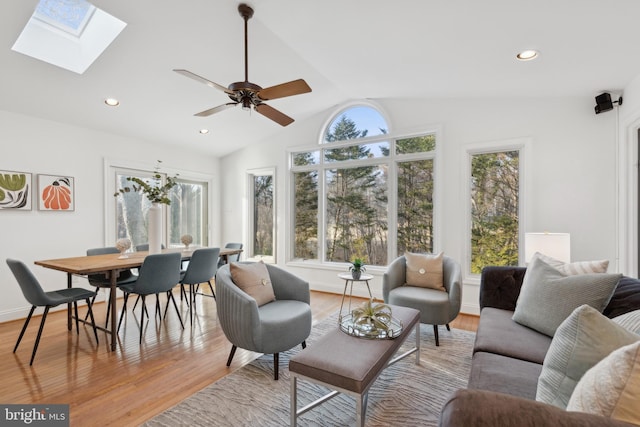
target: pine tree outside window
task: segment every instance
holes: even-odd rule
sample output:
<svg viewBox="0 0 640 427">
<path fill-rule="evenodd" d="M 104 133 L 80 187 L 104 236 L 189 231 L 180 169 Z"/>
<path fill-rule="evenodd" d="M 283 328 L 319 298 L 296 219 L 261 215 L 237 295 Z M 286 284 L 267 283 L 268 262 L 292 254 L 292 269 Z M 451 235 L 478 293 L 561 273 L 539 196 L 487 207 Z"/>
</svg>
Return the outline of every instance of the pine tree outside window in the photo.
<svg viewBox="0 0 640 427">
<path fill-rule="evenodd" d="M 293 220 L 290 259 L 294 261 L 313 261 L 321 263 L 342 263 L 355 258 L 363 258 L 368 265 L 383 266 L 405 251 L 431 252 L 434 245 L 434 191 L 436 131 L 409 137 L 391 137 L 387 123 L 379 112 L 367 105 L 345 109 L 331 121 L 323 133 L 323 139 L 318 149 L 291 151 L 292 216 Z"/>
</svg>

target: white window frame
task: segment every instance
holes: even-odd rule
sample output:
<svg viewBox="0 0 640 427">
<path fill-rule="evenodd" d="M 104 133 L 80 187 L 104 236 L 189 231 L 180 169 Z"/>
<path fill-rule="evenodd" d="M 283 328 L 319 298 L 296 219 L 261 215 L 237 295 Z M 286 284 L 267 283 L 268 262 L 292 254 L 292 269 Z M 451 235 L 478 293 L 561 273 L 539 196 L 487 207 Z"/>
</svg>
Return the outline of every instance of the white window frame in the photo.
<svg viewBox="0 0 640 427">
<path fill-rule="evenodd" d="M 397 224 L 397 213 L 395 207 L 397 203 L 397 163 L 402 161 L 434 159 L 434 207 L 433 216 L 434 230 L 433 249 L 434 253 L 442 250 L 442 205 L 441 198 L 443 181 L 442 172 L 442 155 L 444 142 L 441 125 L 433 125 L 409 132 L 393 133 L 338 142 L 324 142 L 324 132 L 333 119 L 344 112 L 346 108 L 341 108 L 323 127 L 319 144 L 306 146 L 292 147 L 287 150 L 287 161 L 288 169 L 286 190 L 287 194 L 286 202 L 288 206 L 286 214 L 288 236 L 286 244 L 286 265 L 335 269 L 342 270 L 345 263 L 322 261 L 326 258 L 325 231 L 326 221 L 325 217 L 326 209 L 325 203 L 326 199 L 325 170 L 354 165 L 365 166 L 387 164 L 389 168 L 388 193 L 388 236 L 396 236 Z M 294 226 L 295 208 L 293 201 L 295 190 L 293 172 L 318 170 L 318 214 L 319 220 L 318 235 L 319 247 L 317 260 L 293 260 L 295 228 Z M 385 141 L 390 143 L 390 156 L 354 161 L 334 162 L 328 163 L 323 160 L 322 149 L 336 148 L 358 144 L 362 145 Z M 426 153 L 396 154 L 395 141 L 430 134 L 436 136 L 436 146 L 433 152 Z M 320 150 L 319 163 L 295 168 L 292 163 L 292 156 L 296 153 Z M 389 237 L 387 241 L 388 263 L 396 258 L 397 248 L 396 238 Z M 386 266 L 369 266 L 368 271 L 384 271 Z"/>
<path fill-rule="evenodd" d="M 247 224 L 246 228 L 248 231 L 246 246 L 247 259 L 251 261 L 261 261 L 273 264 L 277 263 L 277 206 L 277 182 L 276 167 L 263 168 L 247 170 L 246 179 L 248 201 Z M 255 233 L 254 226 L 255 199 L 254 188 L 254 178 L 257 176 L 268 176 L 272 176 L 273 190 L 273 229 L 272 256 L 253 253 L 254 233 Z"/>
<path fill-rule="evenodd" d="M 116 200 L 114 196 L 116 191 L 115 182 L 116 169 L 130 169 L 153 173 L 156 171 L 157 164 L 153 163 L 141 162 L 118 159 L 105 158 L 103 171 L 104 175 L 105 206 L 104 216 L 105 220 L 104 229 L 104 242 L 105 246 L 110 246 L 115 245 L 116 237 Z M 213 200 L 214 176 L 197 172 L 167 167 L 163 164 L 160 172 L 169 175 L 178 175 L 180 179 L 199 182 L 207 182 L 207 234 L 209 245 L 214 241 L 212 234 L 213 214 L 212 210 Z M 163 211 L 163 238 L 166 240 L 168 236 L 167 214 Z"/>
<path fill-rule="evenodd" d="M 518 241 L 524 243 L 524 232 L 529 229 L 527 210 L 528 188 L 530 188 L 530 178 L 527 165 L 532 145 L 531 138 L 515 138 L 503 140 L 470 144 L 464 147 L 463 164 L 464 176 L 462 193 L 465 200 L 465 230 L 464 235 L 463 280 L 465 284 L 480 284 L 480 274 L 472 274 L 470 270 L 471 260 L 471 227 L 472 223 L 471 212 L 471 162 L 474 155 L 511 151 L 519 151 L 519 174 Z M 519 243 L 519 260 L 524 259 L 524 245 Z"/>
</svg>

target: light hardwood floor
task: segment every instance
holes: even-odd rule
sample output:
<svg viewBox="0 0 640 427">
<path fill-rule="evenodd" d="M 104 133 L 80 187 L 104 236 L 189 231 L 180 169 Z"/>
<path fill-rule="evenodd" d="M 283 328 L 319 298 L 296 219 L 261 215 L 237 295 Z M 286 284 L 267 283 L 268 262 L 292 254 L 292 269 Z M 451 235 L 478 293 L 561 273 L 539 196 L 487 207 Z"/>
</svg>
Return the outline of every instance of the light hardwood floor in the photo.
<svg viewBox="0 0 640 427">
<path fill-rule="evenodd" d="M 154 318 L 145 328 L 143 344 L 139 345 L 139 306 L 134 314 L 128 312 L 119 335 L 119 342 L 115 352 L 110 352 L 107 334 L 99 331 L 99 342 L 97 346 L 90 326 L 80 326 L 80 335 L 66 330 L 66 311 L 52 313 L 48 316 L 34 365 L 30 368 L 29 360 L 41 317 L 34 317 L 16 354 L 11 353 L 24 320 L 0 323 L 0 375 L 1 381 L 0 404 L 70 404 L 71 426 L 135 426 L 140 424 L 254 359 L 258 354 L 239 349 L 230 367 L 225 366 L 231 346 L 218 325 L 214 300 L 209 297 L 198 297 L 197 314 L 193 328 L 189 327 L 186 302 L 180 302 L 176 289 L 175 294 L 185 322 L 185 330 L 181 329 L 174 309 L 170 307 L 167 317 L 161 324 Z M 314 323 L 324 319 L 339 309 L 341 295 L 312 292 L 311 301 Z M 456 328 L 476 331 L 478 320 L 477 316 L 461 315 L 450 325 Z M 96 321 L 105 324 L 105 303 L 95 304 Z"/>
</svg>

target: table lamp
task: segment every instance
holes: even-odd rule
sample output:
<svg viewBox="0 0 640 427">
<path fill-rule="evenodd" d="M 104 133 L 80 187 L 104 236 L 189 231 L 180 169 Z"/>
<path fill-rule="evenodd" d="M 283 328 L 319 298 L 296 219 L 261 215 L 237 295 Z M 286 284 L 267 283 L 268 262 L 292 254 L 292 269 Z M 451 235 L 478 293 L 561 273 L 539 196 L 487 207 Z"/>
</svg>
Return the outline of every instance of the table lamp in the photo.
<svg viewBox="0 0 640 427">
<path fill-rule="evenodd" d="M 526 265 L 530 262 L 534 254 L 538 252 L 566 263 L 570 263 L 570 233 L 532 232 L 530 233 L 525 233 L 525 248 L 524 253 Z"/>
</svg>

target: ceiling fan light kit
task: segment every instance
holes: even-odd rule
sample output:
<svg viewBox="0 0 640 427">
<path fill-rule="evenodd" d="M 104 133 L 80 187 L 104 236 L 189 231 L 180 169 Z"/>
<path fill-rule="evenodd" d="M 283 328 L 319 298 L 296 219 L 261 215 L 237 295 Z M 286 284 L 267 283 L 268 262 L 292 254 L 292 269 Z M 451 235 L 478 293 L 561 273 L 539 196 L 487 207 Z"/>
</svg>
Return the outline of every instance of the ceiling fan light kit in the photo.
<svg viewBox="0 0 640 427">
<path fill-rule="evenodd" d="M 299 79 L 269 87 L 264 89 L 260 86 L 249 81 L 248 76 L 248 20 L 252 17 L 254 12 L 251 7 L 243 3 L 238 6 L 238 11 L 244 22 L 244 39 L 245 73 L 244 81 L 231 83 L 227 88 L 223 86 L 184 69 L 174 69 L 173 71 L 226 93 L 233 102 L 223 104 L 195 114 L 199 117 L 206 117 L 240 104 L 243 109 L 248 110 L 252 108 L 257 112 L 283 126 L 291 124 L 294 119 L 263 102 L 266 101 L 311 92 L 311 89 L 303 79 Z"/>
</svg>

